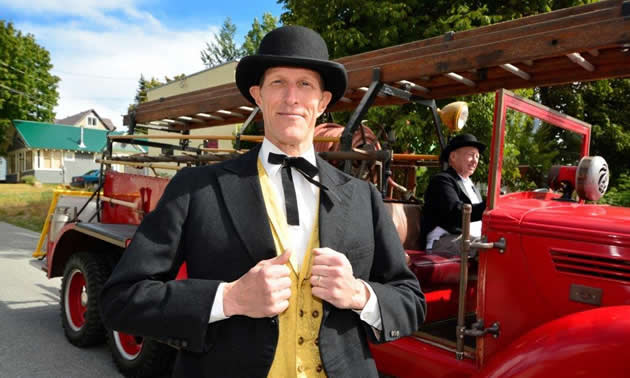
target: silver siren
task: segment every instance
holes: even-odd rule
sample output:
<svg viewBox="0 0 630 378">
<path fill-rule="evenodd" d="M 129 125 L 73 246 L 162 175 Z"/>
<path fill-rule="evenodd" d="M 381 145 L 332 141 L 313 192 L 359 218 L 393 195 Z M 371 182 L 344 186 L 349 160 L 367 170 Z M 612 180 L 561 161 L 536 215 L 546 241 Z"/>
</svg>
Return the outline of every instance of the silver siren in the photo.
<svg viewBox="0 0 630 378">
<path fill-rule="evenodd" d="M 593 201 L 599 200 L 606 192 L 609 182 L 609 170 L 608 165 L 604 158 L 597 156 L 585 156 L 580 161 L 578 165 L 576 177 L 576 190 L 579 197 L 586 200 Z"/>
</svg>

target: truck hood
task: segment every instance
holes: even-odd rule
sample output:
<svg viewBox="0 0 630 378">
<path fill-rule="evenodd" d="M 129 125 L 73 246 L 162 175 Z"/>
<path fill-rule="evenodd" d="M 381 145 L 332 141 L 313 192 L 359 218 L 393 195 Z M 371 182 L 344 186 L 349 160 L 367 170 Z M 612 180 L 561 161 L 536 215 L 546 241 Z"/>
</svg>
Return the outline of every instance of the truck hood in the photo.
<svg viewBox="0 0 630 378">
<path fill-rule="evenodd" d="M 532 198 L 508 199 L 499 202 L 499 206 L 487 214 L 489 222 L 501 228 L 519 232 L 524 235 L 528 234 L 568 239 L 630 247 L 630 208 L 619 207 L 606 205 L 586 204 L 548 199 L 543 200 Z"/>
</svg>

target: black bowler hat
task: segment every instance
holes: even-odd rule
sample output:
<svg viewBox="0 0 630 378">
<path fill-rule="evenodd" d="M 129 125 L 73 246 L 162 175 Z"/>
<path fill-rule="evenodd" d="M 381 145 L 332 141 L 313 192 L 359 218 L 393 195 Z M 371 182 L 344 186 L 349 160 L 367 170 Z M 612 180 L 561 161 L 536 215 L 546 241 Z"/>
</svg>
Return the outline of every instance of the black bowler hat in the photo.
<svg viewBox="0 0 630 378">
<path fill-rule="evenodd" d="M 318 33 L 308 28 L 300 26 L 284 26 L 267 33 L 260 43 L 257 54 L 248 56 L 241 59 L 236 68 L 236 84 L 243 96 L 255 105 L 255 101 L 249 92 L 251 86 L 258 85 L 263 73 L 269 68 L 279 66 L 287 66 L 311 69 L 319 73 L 322 77 L 324 84 L 324 89 L 333 93 L 329 106 L 338 101 L 346 91 L 347 85 L 347 74 L 345 68 L 342 64 L 329 60 L 328 50 L 325 42 Z"/>
<path fill-rule="evenodd" d="M 442 152 L 440 156 L 440 162 L 448 162 L 448 160 L 450 153 L 462 147 L 470 146 L 475 147 L 479 150 L 479 153 L 481 153 L 486 149 L 486 145 L 478 141 L 474 135 L 470 134 L 460 134 L 450 139 L 447 145 Z"/>
</svg>

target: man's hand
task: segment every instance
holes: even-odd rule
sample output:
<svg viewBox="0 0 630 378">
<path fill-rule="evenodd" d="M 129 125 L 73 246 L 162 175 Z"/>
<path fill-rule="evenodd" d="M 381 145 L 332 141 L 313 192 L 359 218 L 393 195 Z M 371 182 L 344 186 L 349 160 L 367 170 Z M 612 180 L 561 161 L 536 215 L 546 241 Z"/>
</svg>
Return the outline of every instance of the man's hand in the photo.
<svg viewBox="0 0 630 378">
<path fill-rule="evenodd" d="M 329 248 L 317 248 L 313 250 L 314 256 L 312 265 L 310 282 L 312 286 L 312 294 L 330 303 L 336 307 L 342 309 L 362 310 L 369 299 L 369 291 L 363 282 L 354 277 L 352 267 L 346 256 Z"/>
<path fill-rule="evenodd" d="M 226 284 L 224 288 L 223 305 L 225 316 L 242 315 L 254 318 L 270 317 L 283 312 L 289 305 L 289 299 L 291 295 L 291 288 L 290 269 L 285 265 L 289 260 L 291 254 L 290 250 L 286 250 L 283 254 L 274 258 L 261 261 L 237 280 Z"/>
</svg>

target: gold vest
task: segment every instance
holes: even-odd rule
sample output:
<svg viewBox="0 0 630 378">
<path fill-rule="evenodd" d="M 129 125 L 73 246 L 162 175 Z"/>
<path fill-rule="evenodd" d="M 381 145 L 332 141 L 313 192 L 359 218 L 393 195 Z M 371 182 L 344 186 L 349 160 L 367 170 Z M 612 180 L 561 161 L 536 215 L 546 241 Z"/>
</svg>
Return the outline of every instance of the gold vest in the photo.
<svg viewBox="0 0 630 378">
<path fill-rule="evenodd" d="M 291 272 L 291 295 L 288 308 L 278 316 L 279 338 L 273 362 L 268 377 L 276 378 L 295 377 L 308 377 L 325 376 L 319 352 L 318 337 L 323 312 L 321 299 L 312 296 L 309 279 L 312 262 L 312 249 L 319 247 L 318 209 L 315 213 L 314 226 L 303 262 L 299 271 L 295 252 L 292 256 L 288 265 Z M 287 247 L 289 238 L 286 218 L 275 197 L 273 187 L 259 159 L 258 162 L 258 172 L 266 208 L 277 254 L 281 254 Z"/>
</svg>

